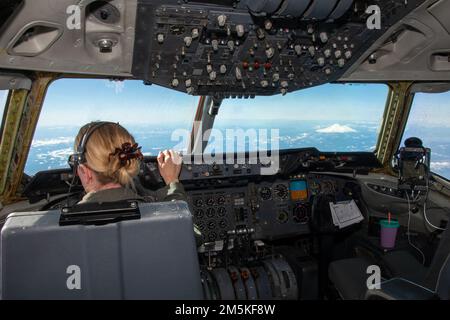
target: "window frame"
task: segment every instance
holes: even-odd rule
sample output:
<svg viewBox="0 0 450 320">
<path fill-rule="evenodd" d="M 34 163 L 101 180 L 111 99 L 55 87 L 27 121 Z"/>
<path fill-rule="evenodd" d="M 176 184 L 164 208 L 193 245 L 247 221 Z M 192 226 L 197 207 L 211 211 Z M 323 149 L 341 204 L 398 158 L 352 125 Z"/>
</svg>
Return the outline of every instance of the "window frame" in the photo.
<svg viewBox="0 0 450 320">
<path fill-rule="evenodd" d="M 408 111 L 406 119 L 401 129 L 401 133 L 399 136 L 398 142 L 396 146 L 395 150 L 398 150 L 401 146 L 406 129 L 410 119 L 412 108 L 413 110 L 415 100 L 418 93 L 427 94 L 433 94 L 446 93 L 450 94 L 450 90 L 442 92 L 440 92 L 432 93 L 434 92 L 415 92 L 410 94 L 412 94 L 412 98 L 409 106 L 408 107 Z M 450 177 L 447 178 L 437 173 L 432 171 L 430 166 L 430 172 L 431 176 L 436 177 L 437 177 L 442 180 L 449 186 L 450 186 Z M 392 161 L 391 160 L 390 165 L 391 170 L 395 170 L 394 169 Z"/>
</svg>

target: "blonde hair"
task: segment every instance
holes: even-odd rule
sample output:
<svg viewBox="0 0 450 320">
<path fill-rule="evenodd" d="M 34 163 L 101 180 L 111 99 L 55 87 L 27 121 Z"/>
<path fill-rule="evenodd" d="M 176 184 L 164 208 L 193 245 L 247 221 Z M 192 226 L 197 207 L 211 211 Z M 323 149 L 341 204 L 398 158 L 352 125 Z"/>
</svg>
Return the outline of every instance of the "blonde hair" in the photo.
<svg viewBox="0 0 450 320">
<path fill-rule="evenodd" d="M 96 128 L 90 135 L 85 147 L 85 157 L 87 166 L 94 171 L 100 183 L 104 184 L 114 182 L 126 187 L 130 187 L 134 188 L 133 178 L 138 174 L 140 167 L 140 159 L 131 159 L 123 163 L 120 161 L 119 156 L 116 152 L 116 148 L 121 148 L 124 143 L 130 143 L 132 146 L 135 142 L 135 139 L 127 130 L 117 123 L 105 123 Z M 80 129 L 75 140 L 75 151 L 77 151 L 80 141 L 88 130 L 101 122 L 94 122 L 85 125 Z"/>
</svg>

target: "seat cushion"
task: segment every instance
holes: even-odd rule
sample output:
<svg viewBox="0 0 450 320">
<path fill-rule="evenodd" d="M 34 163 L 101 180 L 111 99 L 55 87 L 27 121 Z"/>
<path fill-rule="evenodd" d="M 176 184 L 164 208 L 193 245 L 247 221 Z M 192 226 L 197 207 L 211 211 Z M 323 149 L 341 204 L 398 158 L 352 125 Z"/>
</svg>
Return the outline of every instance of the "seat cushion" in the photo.
<svg viewBox="0 0 450 320">
<path fill-rule="evenodd" d="M 427 268 L 422 265 L 414 256 L 407 251 L 403 250 L 399 251 L 393 251 L 388 253 L 383 256 L 384 267 L 388 269 L 392 277 L 400 277 L 411 281 L 419 284 L 423 284 L 427 272 Z"/>
<path fill-rule="evenodd" d="M 369 275 L 367 273 L 367 267 L 371 264 L 361 258 L 352 258 L 348 259 L 338 260 L 331 263 L 329 267 L 329 277 L 339 293 L 344 300 L 358 300 L 363 299 L 367 290 L 366 282 Z"/>
</svg>

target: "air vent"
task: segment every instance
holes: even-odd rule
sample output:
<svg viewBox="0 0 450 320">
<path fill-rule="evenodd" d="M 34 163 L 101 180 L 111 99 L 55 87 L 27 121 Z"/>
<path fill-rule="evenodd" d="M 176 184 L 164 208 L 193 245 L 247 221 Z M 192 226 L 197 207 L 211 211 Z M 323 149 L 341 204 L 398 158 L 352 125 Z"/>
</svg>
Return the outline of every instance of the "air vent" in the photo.
<svg viewBox="0 0 450 320">
<path fill-rule="evenodd" d="M 29 56 L 36 56 L 47 50 L 62 34 L 62 28 L 58 25 L 50 23 L 41 22 L 26 26 L 14 39 L 13 39 L 8 47 L 8 52 L 10 55 Z"/>
</svg>

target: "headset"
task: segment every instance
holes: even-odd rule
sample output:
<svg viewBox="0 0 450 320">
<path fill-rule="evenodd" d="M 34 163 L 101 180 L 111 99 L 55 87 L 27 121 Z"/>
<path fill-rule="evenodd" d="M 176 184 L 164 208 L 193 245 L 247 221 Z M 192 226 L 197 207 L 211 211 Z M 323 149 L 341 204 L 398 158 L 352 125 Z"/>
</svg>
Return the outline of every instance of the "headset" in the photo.
<svg viewBox="0 0 450 320">
<path fill-rule="evenodd" d="M 105 121 L 98 121 L 96 122 L 91 122 L 88 128 L 85 132 L 80 141 L 74 153 L 69 156 L 68 162 L 69 166 L 75 170 L 81 164 L 86 163 L 86 159 L 85 155 L 87 142 L 89 141 L 89 139 L 94 132 L 101 127 L 107 124 L 113 124 L 117 125 L 118 123 L 109 122 Z"/>
<path fill-rule="evenodd" d="M 400 148 L 394 156 L 394 164 L 399 173 L 399 188 L 403 190 L 425 190 L 428 182 L 430 171 L 430 167 L 431 149 L 424 147 L 422 142 L 419 138 L 413 137 L 405 140 L 405 147 Z"/>
</svg>

